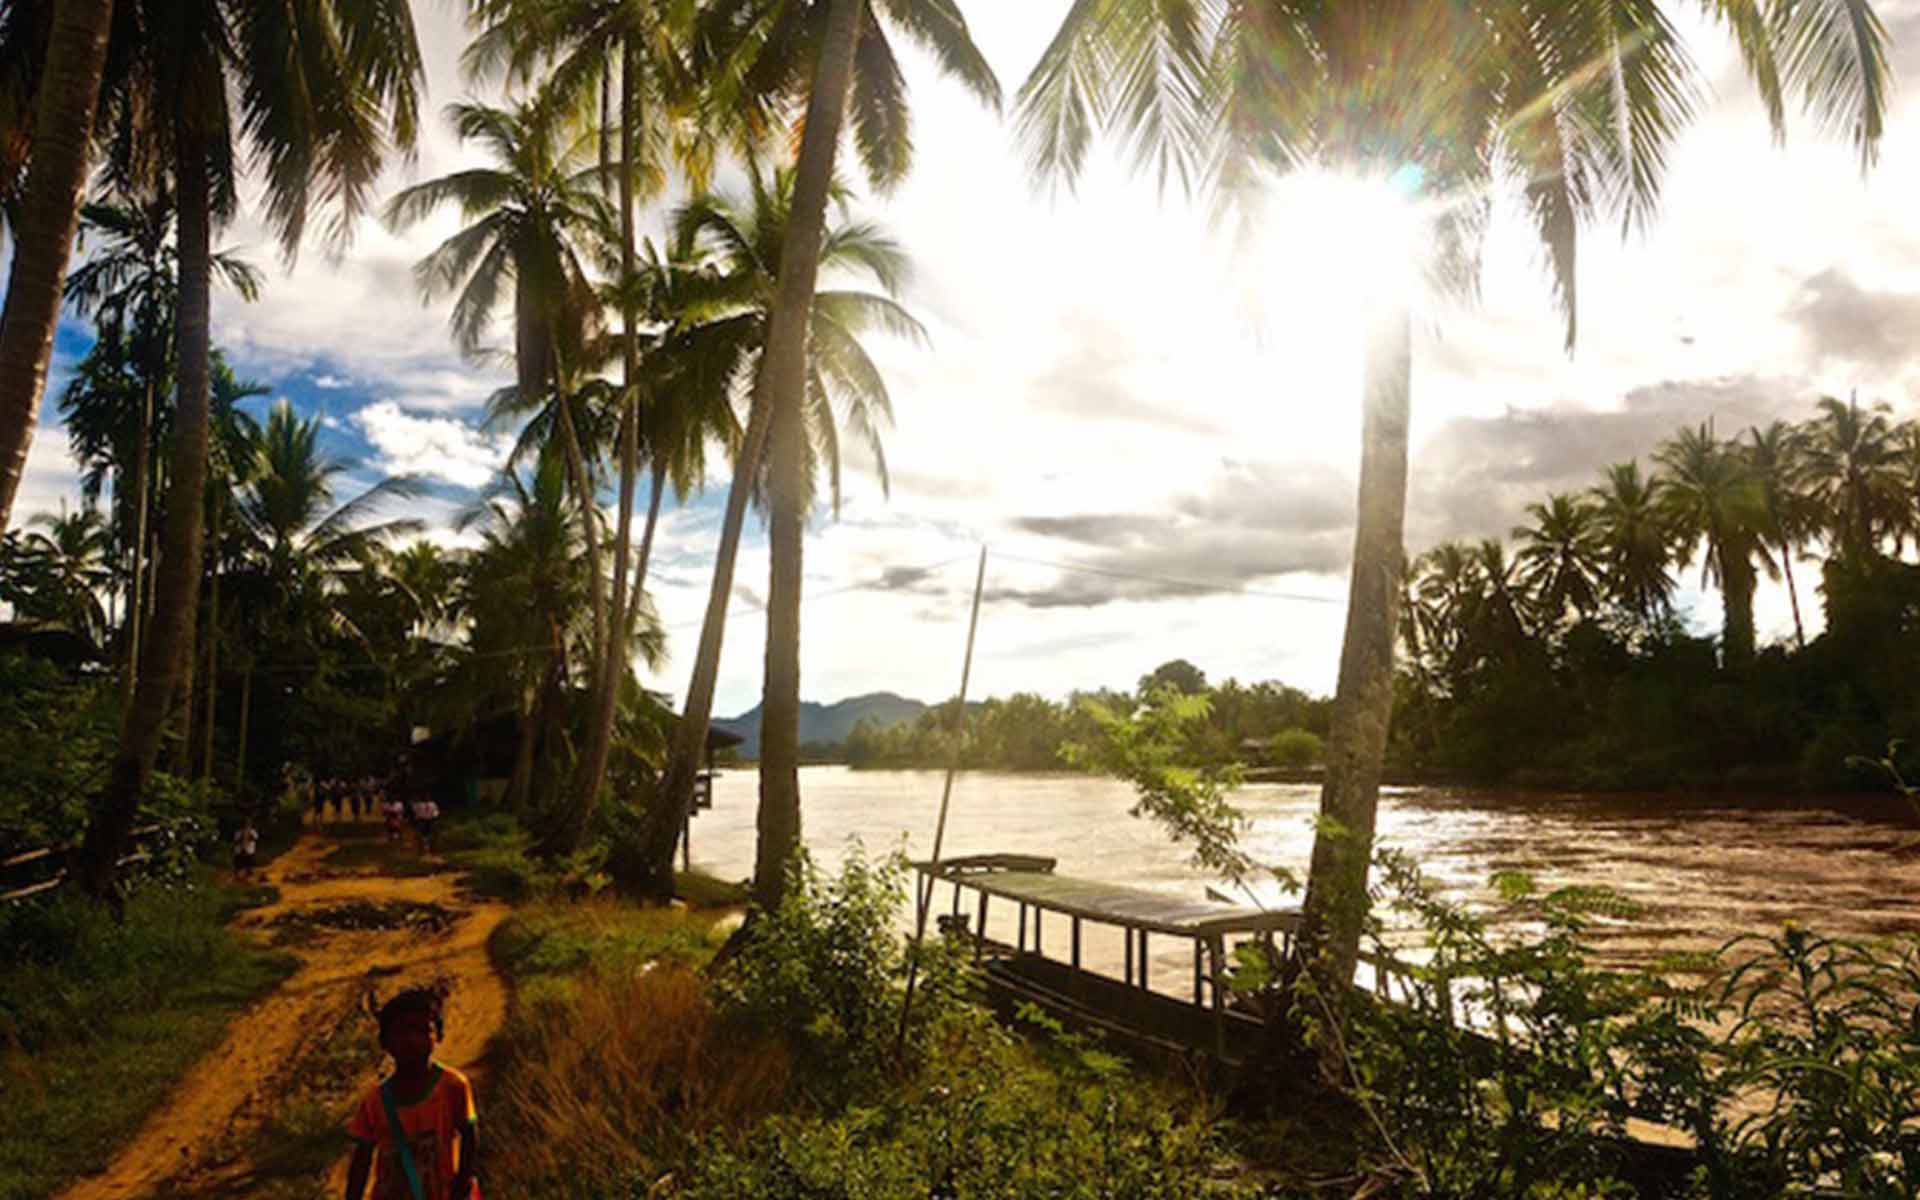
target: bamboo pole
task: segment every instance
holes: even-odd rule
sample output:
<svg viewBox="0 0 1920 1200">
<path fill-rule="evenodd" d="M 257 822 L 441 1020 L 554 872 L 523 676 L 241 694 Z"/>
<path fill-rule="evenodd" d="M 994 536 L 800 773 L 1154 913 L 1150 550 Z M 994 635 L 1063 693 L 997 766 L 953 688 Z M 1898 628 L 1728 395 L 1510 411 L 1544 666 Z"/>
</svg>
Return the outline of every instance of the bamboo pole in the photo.
<svg viewBox="0 0 1920 1200">
<path fill-rule="evenodd" d="M 916 925 L 909 956 L 909 969 L 900 1025 L 896 1041 L 896 1053 L 903 1051 L 917 980 L 918 953 L 923 943 L 934 884 L 941 859 L 954 779 L 959 766 L 965 725 L 965 708 L 984 584 L 987 548 L 983 545 L 980 551 L 961 681 L 954 722 L 955 734 L 949 766 L 945 777 L 930 866 L 923 885 L 916 883 Z M 980 936 L 985 939 L 984 911 Z"/>
</svg>

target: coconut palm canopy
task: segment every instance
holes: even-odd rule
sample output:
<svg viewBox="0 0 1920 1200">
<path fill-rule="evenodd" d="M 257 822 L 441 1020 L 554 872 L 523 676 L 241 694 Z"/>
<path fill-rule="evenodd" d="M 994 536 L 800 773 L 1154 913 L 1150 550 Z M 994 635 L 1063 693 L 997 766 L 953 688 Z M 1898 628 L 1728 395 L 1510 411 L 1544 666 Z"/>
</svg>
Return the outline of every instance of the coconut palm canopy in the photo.
<svg viewBox="0 0 1920 1200">
<path fill-rule="evenodd" d="M 1876 130 L 1894 148 L 1920 119 L 1889 84 L 1916 53 L 1893 16 L 1885 58 L 1855 52 L 1846 71 L 1819 73 L 1820 52 L 1862 46 L 1838 1 L 1797 6 L 1793 33 L 1749 76 L 1736 47 L 1745 5 L 1664 4 L 1613 61 L 1603 29 L 1548 29 L 1561 5 L 1445 5 L 1449 24 L 1401 37 L 1370 71 L 1342 79 L 1337 55 L 1305 75 L 1286 66 L 1313 44 L 1359 44 L 1361 24 L 1296 29 L 1259 52 L 1210 22 L 1230 6 L 1194 4 L 1190 29 L 1106 26 L 1111 62 L 1236 63 L 1227 91 L 1200 92 L 1189 75 L 1139 75 L 1098 92 L 1061 18 L 1126 6 L 961 4 L 974 42 L 1007 93 L 1005 119 L 979 104 L 903 26 L 889 43 L 914 123 L 855 132 L 875 153 L 912 142 L 912 167 L 882 195 L 849 156 L 850 221 L 877 223 L 912 256 L 916 272 L 898 301 L 926 325 L 927 339 L 862 338 L 894 410 L 883 441 L 892 499 L 860 434 L 842 425 L 841 515 L 831 558 L 810 560 L 840 587 L 957 559 L 980 537 L 1037 560 L 1095 566 L 1100 576 L 1007 560 L 994 574 L 1040 651 L 997 665 L 992 691 L 1107 682 L 1116 646 L 1138 676 L 1171 628 L 1209 675 L 1275 675 L 1319 691 L 1333 686 L 1350 530 L 1362 268 L 1349 254 L 1359 204 L 1344 177 L 1270 188 L 1226 222 L 1208 183 L 1235 183 L 1234 163 L 1170 137 L 1200 121 L 1255 132 L 1243 171 L 1339 157 L 1421 193 L 1477 270 L 1477 299 L 1442 293 L 1419 322 L 1408 551 L 1507 535 L 1552 495 L 1587 499 L 1606 559 L 1603 471 L 1635 457 L 1646 485 L 1660 441 L 1712 417 L 1722 438 L 1806 418 L 1820 395 L 1907 410 L 1901 329 L 1911 167 L 1894 153 L 1863 178 L 1861 156 Z M 259 303 L 215 299 L 214 337 L 236 367 L 318 423 L 317 448 L 356 467 L 339 484 L 344 499 L 390 475 L 418 475 L 427 491 L 400 512 L 446 531 L 510 450 L 516 431 L 483 428 L 485 400 L 511 378 L 513 275 L 500 274 L 490 320 L 462 323 L 478 359 L 447 335 L 469 274 L 422 303 L 407 270 L 477 220 L 450 202 L 391 235 L 372 224 L 336 257 L 320 242 L 289 266 L 274 253 L 281 220 L 241 190 L 235 222 L 215 239 L 264 269 Z M 414 5 L 425 75 L 415 155 L 387 158 L 367 207 L 438 179 L 501 168 L 508 130 L 470 108 L 465 133 L 435 117 L 454 102 L 511 112 L 528 95 L 503 68 L 469 83 L 471 33 L 458 6 Z M 928 697 L 951 688 L 953 651 L 919 625 L 926 603 L 961 604 L 963 566 L 896 590 L 835 597 L 861 639 L 808 649 L 808 699 L 883 688 Z M 648 587 L 666 625 L 699 620 L 705 580 L 665 564 L 705 562 L 730 463 L 718 424 L 679 521 L 670 487 Z M 81 493 L 55 403 L 73 381 L 94 329 L 75 314 L 63 319 L 18 524 Z M 1723 605 L 1696 561 L 1636 560 L 1635 606 L 1671 606 L 1699 633 L 1718 635 Z M 666 190 L 641 208 L 640 229 L 664 255 L 678 207 L 675 129 L 649 115 L 641 139 Z M 1454 114 L 1435 124 L 1371 131 L 1308 102 L 1318 95 Z M 715 711 L 741 711 L 759 696 L 758 633 L 743 633 L 726 653 Z M 1756 558 L 1756 641 L 1793 637 L 1789 597 Z M 1533 58 L 1496 68 L 1475 53 L 1502 14 L 1535 32 Z M 1669 95 L 1693 120 L 1630 125 L 1623 143 L 1615 115 L 1622 96 Z M 595 137 L 553 143 L 554 181 L 593 182 L 601 146 Z M 721 195 L 749 192 L 724 137 L 705 148 Z M 1823 628 L 1817 566 L 1797 564 L 1807 638 Z M 598 112 L 598 84 L 589 71 L 569 103 Z M 757 562 L 763 531 L 750 520 L 742 563 Z M 1256 647 L 1234 632 L 1252 621 L 1275 630 Z M 611 448 L 597 466 L 609 495 L 619 468 Z M 1034 161 L 1078 174 L 1035 183 Z M 1585 234 L 1573 260 L 1563 250 L 1570 221 Z M 1576 353 L 1565 353 L 1570 307 L 1578 314 Z M 1419 71 L 1445 54 L 1461 71 Z M 1786 142 L 1771 145 L 1775 100 Z M 656 682 L 677 691 L 684 663 Z"/>
</svg>

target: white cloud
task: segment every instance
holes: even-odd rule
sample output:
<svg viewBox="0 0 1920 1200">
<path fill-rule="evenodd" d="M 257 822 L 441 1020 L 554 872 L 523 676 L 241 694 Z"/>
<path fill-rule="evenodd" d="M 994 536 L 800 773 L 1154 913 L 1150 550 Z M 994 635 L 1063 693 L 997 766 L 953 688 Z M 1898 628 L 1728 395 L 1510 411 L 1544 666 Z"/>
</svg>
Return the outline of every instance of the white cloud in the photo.
<svg viewBox="0 0 1920 1200">
<path fill-rule="evenodd" d="M 513 440 L 484 434 L 465 422 L 445 417 L 414 415 L 392 400 L 384 400 L 367 405 L 351 417 L 378 454 L 377 466 L 383 473 L 419 476 L 469 488 L 483 487 L 505 463 Z"/>
</svg>

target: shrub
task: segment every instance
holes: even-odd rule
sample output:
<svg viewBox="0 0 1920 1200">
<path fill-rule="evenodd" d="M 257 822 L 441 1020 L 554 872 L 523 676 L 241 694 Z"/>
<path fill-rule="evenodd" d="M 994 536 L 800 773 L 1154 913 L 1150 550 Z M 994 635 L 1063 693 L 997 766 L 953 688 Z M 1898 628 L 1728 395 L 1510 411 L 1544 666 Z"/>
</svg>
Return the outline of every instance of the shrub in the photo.
<svg viewBox="0 0 1920 1200">
<path fill-rule="evenodd" d="M 118 732 L 117 706 L 110 683 L 73 681 L 51 664 L 19 654 L 0 655 L 0 728 L 7 731 L 7 752 L 0 756 L 0 854 L 75 840 L 85 825 L 87 797 L 104 783 Z"/>
<path fill-rule="evenodd" d="M 1322 739 L 1307 730 L 1296 728 L 1280 730 L 1269 742 L 1269 753 L 1274 765 L 1291 768 L 1303 768 L 1319 764 L 1324 759 L 1324 748 Z"/>
<path fill-rule="evenodd" d="M 906 898 L 907 864 L 899 853 L 873 863 L 855 842 L 838 876 L 826 877 L 803 848 L 793 860 L 783 902 L 777 910 L 756 914 L 744 933 L 743 947 L 719 985 L 726 1012 L 744 1027 L 778 1032 L 793 1047 L 805 1077 L 840 1095 L 878 1068 L 891 1052 L 898 1023 L 906 955 L 895 928 L 895 918 Z"/>
<path fill-rule="evenodd" d="M 1214 1136 L 1217 1114 L 1191 1094 L 1125 1075 L 1116 1060 L 1071 1043 L 1058 1049 L 1034 1048 L 974 1010 L 953 1010 L 930 1030 L 925 1070 L 836 1113 L 776 1115 L 746 1137 L 712 1138 L 693 1156 L 676 1195 L 691 1200 L 884 1200 L 910 1196 L 1011 1200 L 1230 1197 L 1255 1193 L 1231 1180 L 1239 1165 L 1225 1160 Z M 635 1197 L 657 1195 L 639 1178 L 630 1193 Z"/>
<path fill-rule="evenodd" d="M 1571 887 L 1540 895 L 1523 875 L 1495 876 L 1507 929 L 1527 932 L 1495 938 L 1486 919 L 1443 901 L 1402 856 L 1381 855 L 1386 904 L 1420 925 L 1433 954 L 1408 983 L 1410 1006 L 1355 1004 L 1342 1048 L 1350 1093 L 1376 1120 L 1386 1152 L 1371 1166 L 1423 1195 L 1527 1196 L 1628 1194 L 1623 1178 L 1660 1175 L 1667 1194 L 1727 1200 L 1814 1193 L 1880 1198 L 1920 1195 L 1920 1131 L 1912 1127 L 1913 1096 L 1920 1093 L 1920 944 L 1865 944 L 1823 937 L 1792 927 L 1771 938 L 1740 938 L 1713 954 L 1671 959 L 1648 971 L 1609 971 L 1593 965 L 1583 941 L 1596 921 L 1630 918 L 1631 908 L 1605 890 Z M 1691 1176 L 1645 1154 L 1628 1154 L 1627 1123 L 1631 1117 L 1664 1124 L 1690 1134 L 1700 1149 Z M 1310 1019 L 1324 1010 L 1303 980 L 1297 1000 Z"/>
</svg>

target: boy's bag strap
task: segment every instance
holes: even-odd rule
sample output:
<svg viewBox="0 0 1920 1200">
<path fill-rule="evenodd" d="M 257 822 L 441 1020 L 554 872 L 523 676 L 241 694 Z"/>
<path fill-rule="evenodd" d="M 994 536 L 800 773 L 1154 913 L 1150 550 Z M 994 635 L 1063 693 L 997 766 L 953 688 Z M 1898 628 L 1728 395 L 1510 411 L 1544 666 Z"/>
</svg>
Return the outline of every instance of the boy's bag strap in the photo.
<svg viewBox="0 0 1920 1200">
<path fill-rule="evenodd" d="M 401 1166 L 407 1180 L 412 1200 L 426 1200 L 423 1188 L 408 1142 L 405 1131 L 399 1119 L 389 1080 L 380 1085 L 380 1095 L 392 1135 L 395 1141 Z"/>
</svg>

